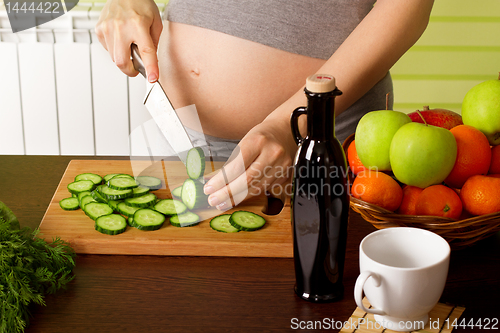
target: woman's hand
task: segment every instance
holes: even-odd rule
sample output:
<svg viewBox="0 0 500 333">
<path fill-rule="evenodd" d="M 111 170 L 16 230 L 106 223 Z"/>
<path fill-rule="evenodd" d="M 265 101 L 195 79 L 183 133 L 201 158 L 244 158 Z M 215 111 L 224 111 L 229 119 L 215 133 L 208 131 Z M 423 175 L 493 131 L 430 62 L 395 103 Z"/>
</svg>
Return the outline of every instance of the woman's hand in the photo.
<svg viewBox="0 0 500 333">
<path fill-rule="evenodd" d="M 290 180 L 292 175 L 291 168 L 293 160 L 297 147 L 292 137 L 288 119 L 276 119 L 270 120 L 266 119 L 247 133 L 222 169 L 205 184 L 205 194 L 209 194 L 209 204 L 220 210 L 227 210 L 238 204 L 248 197 L 255 196 L 271 191 L 274 186 L 282 184 Z"/>
<path fill-rule="evenodd" d="M 163 26 L 162 27 L 161 17 L 157 6 L 153 0 L 108 0 L 101 13 L 99 20 L 96 25 L 96 33 L 99 40 L 104 47 L 110 54 L 112 59 L 122 72 L 130 76 L 135 76 L 139 73 L 134 69 L 133 64 L 130 58 L 131 52 L 131 44 L 134 43 L 138 45 L 138 49 L 146 69 L 148 81 L 152 83 L 158 80 L 159 76 L 159 72 L 157 54 L 157 49 L 158 43 Z"/>
</svg>

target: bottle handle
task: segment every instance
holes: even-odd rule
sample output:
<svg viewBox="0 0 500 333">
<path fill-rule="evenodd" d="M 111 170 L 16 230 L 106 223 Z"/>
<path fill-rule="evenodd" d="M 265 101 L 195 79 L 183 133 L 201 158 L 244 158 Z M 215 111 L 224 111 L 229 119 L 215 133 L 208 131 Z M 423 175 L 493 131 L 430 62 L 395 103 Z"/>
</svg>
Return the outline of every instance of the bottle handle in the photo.
<svg viewBox="0 0 500 333">
<path fill-rule="evenodd" d="M 297 144 L 298 144 L 304 139 L 301 135 L 299 129 L 298 122 L 298 118 L 302 115 L 307 115 L 307 108 L 305 107 L 298 107 L 292 112 L 290 122 L 293 137 L 296 143 Z"/>
<path fill-rule="evenodd" d="M 378 274 L 368 271 L 363 271 L 358 277 L 355 284 L 354 297 L 356 303 L 360 309 L 367 313 L 375 314 L 380 315 L 386 315 L 386 313 L 382 310 L 370 308 L 370 309 L 366 308 L 362 302 L 364 285 L 369 277 L 372 277 L 375 287 L 380 287 L 381 283 L 381 278 Z"/>
</svg>

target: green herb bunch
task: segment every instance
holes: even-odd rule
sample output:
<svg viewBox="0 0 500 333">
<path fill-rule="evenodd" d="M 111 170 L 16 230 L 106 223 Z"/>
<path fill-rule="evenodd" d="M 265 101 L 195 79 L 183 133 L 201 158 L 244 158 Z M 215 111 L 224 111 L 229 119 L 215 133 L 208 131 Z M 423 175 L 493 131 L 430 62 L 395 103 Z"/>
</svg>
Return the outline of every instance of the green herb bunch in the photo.
<svg viewBox="0 0 500 333">
<path fill-rule="evenodd" d="M 17 220 L 10 210 L 0 201 L 0 333 L 23 332 L 29 322 L 29 304 L 33 303 L 45 306 L 44 295 L 51 294 L 64 287 L 73 279 L 72 271 L 75 265 L 75 254 L 71 247 L 61 239 L 57 238 L 51 243 L 37 237 L 38 229 L 33 231 L 28 227 L 20 229 Z"/>
</svg>

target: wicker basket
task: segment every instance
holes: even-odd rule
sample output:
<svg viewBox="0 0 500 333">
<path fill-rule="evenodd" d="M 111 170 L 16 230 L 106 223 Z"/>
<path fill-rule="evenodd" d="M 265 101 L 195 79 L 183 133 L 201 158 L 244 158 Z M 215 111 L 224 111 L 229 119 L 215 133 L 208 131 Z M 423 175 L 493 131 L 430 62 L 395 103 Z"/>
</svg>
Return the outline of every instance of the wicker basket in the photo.
<svg viewBox="0 0 500 333">
<path fill-rule="evenodd" d="M 452 249 L 457 249 L 469 246 L 482 239 L 489 237 L 500 230 L 500 212 L 458 220 L 443 217 L 431 216 L 416 216 L 397 214 L 375 205 L 363 201 L 351 196 L 350 205 L 353 210 L 358 213 L 367 221 L 379 229 L 391 227 L 415 227 L 428 230 L 440 235 L 449 242 Z M 347 149 L 354 138 L 354 134 L 346 139 L 342 145 L 347 156 Z"/>
</svg>

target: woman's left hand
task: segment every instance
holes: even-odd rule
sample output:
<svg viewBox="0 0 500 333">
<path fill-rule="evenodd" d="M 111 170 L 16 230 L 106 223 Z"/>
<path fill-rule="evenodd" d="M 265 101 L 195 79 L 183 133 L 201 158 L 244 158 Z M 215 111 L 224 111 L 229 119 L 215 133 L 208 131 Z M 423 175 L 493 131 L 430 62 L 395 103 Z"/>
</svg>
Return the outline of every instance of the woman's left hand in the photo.
<svg viewBox="0 0 500 333">
<path fill-rule="evenodd" d="M 240 142 L 238 146 L 233 152 L 228 161 L 221 170 L 216 173 L 205 185 L 204 190 L 209 196 L 208 201 L 211 206 L 215 206 L 220 210 L 226 210 L 235 206 L 250 196 L 257 196 L 263 193 L 270 192 L 273 187 L 284 183 L 290 180 L 292 175 L 291 169 L 293 160 L 297 147 L 291 134 L 289 120 L 273 118 L 265 120 L 250 130 Z"/>
</svg>

